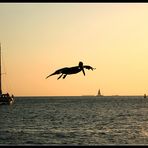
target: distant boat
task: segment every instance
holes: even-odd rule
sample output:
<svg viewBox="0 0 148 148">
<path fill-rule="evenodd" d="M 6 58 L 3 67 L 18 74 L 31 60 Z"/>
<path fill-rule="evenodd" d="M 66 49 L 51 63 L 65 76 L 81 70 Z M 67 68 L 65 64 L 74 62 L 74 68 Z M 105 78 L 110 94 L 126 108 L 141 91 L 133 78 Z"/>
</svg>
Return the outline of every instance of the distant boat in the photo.
<svg viewBox="0 0 148 148">
<path fill-rule="evenodd" d="M 100 94 L 102 93 L 101 92 L 99 88 L 97 95 L 98 96 L 104 96 Z"/>
<path fill-rule="evenodd" d="M 13 95 L 11 96 L 10 97 L 9 93 L 3 94 L 2 91 L 2 81 L 1 74 L 2 76 L 1 69 L 1 43 L 0 45 L 0 105 L 4 104 L 8 105 L 13 103 L 14 101 L 14 96 Z"/>
</svg>

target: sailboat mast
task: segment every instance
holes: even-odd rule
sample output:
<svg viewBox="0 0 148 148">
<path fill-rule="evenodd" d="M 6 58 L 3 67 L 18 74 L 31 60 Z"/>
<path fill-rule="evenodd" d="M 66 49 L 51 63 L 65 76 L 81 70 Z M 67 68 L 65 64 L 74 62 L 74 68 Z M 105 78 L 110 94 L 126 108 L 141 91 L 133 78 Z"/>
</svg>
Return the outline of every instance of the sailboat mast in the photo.
<svg viewBox="0 0 148 148">
<path fill-rule="evenodd" d="M 2 87 L 1 80 L 1 42 L 0 44 L 0 96 L 2 93 L 2 88 L 1 85 Z"/>
</svg>

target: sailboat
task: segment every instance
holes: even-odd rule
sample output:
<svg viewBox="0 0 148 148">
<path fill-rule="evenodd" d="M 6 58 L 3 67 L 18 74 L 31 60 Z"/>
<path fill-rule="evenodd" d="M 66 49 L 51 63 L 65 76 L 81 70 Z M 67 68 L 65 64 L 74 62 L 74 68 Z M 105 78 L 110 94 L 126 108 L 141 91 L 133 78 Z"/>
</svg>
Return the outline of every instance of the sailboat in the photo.
<svg viewBox="0 0 148 148">
<path fill-rule="evenodd" d="M 3 104 L 4 104 L 8 105 L 13 103 L 14 101 L 14 96 L 13 95 L 11 96 L 10 97 L 9 93 L 3 94 L 2 89 L 2 81 L 1 74 L 2 76 L 1 69 L 1 43 L 0 46 L 0 105 Z"/>
<path fill-rule="evenodd" d="M 102 96 L 101 93 L 100 89 L 99 88 L 97 96 Z"/>
</svg>

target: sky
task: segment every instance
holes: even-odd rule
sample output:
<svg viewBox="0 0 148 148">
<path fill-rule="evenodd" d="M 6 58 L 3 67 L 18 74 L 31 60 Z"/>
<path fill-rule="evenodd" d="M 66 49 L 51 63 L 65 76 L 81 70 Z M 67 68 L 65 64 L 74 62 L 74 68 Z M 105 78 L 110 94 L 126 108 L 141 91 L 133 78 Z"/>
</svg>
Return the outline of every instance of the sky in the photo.
<svg viewBox="0 0 148 148">
<path fill-rule="evenodd" d="M 70 96 L 93 95 L 97 95 L 98 90 L 100 89 L 103 95 L 142 95 L 148 92 L 148 3 L 0 3 L 0 39 L 2 51 L 2 72 L 7 73 L 2 75 L 2 84 L 3 92 L 7 92 L 11 93 L 15 96 Z M 68 76 L 64 79 L 57 80 L 58 74 L 47 79 L 44 78 L 59 68 L 77 66 L 80 60 L 86 65 L 89 65 L 97 69 L 93 71 L 85 69 L 85 77 L 82 72 L 77 74 Z"/>
</svg>

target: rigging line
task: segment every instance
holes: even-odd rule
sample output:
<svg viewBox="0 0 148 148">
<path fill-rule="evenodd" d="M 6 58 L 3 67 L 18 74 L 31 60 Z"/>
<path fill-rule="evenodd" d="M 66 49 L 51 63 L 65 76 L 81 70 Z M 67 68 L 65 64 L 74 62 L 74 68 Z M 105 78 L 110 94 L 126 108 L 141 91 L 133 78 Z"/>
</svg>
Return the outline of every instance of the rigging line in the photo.
<svg viewBox="0 0 148 148">
<path fill-rule="evenodd" d="M 6 64 L 4 56 L 4 54 L 1 54 L 2 58 L 2 74 L 5 74 L 5 77 L 2 78 L 6 81 L 5 82 L 3 87 L 4 91 L 7 90 L 8 92 L 12 92 L 9 90 L 11 90 L 11 86 L 8 78 L 6 78 L 7 76 L 7 71 Z M 4 72 L 3 73 L 3 71 L 4 71 Z"/>
</svg>

